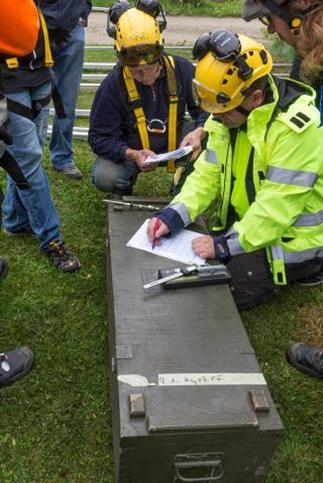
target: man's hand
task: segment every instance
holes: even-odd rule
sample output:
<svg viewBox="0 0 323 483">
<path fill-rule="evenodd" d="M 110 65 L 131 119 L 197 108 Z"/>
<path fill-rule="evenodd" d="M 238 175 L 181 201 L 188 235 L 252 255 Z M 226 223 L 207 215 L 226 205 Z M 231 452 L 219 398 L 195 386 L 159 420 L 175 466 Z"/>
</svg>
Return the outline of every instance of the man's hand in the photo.
<svg viewBox="0 0 323 483">
<path fill-rule="evenodd" d="M 156 164 L 146 164 L 144 163 L 146 158 L 157 156 L 155 155 L 157 154 L 152 151 L 147 149 L 139 150 L 135 150 L 128 148 L 125 152 L 125 156 L 127 160 L 135 162 L 140 170 L 143 171 L 150 171 L 154 170 L 157 166 Z"/>
<path fill-rule="evenodd" d="M 192 146 L 193 151 L 190 159 L 193 161 L 196 160 L 202 151 L 201 143 L 205 136 L 205 133 L 202 127 L 198 127 L 193 131 L 189 132 L 183 139 L 180 145 L 180 147 L 184 147 L 190 145 Z"/>
<path fill-rule="evenodd" d="M 161 243 L 159 240 L 159 238 L 168 234 L 169 232 L 167 225 L 158 218 L 157 217 L 153 217 L 153 218 L 149 220 L 146 233 L 148 238 L 151 243 L 155 243 L 158 247 Z M 159 229 L 158 227 L 159 224 Z"/>
<path fill-rule="evenodd" d="M 215 251 L 214 246 L 213 239 L 211 236 L 207 235 L 203 235 L 196 238 L 192 241 L 192 248 L 195 254 L 199 256 L 204 259 L 214 259 L 215 257 Z"/>
</svg>

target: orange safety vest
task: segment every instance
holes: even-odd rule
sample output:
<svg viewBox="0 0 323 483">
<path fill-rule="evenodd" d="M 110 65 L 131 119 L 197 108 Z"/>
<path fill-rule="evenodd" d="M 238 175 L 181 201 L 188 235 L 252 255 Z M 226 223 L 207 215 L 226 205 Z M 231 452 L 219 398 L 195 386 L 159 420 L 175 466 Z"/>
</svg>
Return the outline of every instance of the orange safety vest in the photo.
<svg viewBox="0 0 323 483">
<path fill-rule="evenodd" d="M 8 55 L 23 56 L 31 52 L 35 47 L 38 37 L 40 22 L 38 12 L 33 0 L 0 0 L 0 16 L 1 20 L 0 39 L 0 53 Z"/>
</svg>

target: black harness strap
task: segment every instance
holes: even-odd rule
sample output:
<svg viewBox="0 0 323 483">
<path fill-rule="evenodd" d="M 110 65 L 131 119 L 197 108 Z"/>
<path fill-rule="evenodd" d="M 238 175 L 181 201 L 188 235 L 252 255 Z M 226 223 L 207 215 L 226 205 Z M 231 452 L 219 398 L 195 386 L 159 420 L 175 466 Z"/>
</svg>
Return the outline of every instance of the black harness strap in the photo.
<svg viewBox="0 0 323 483">
<path fill-rule="evenodd" d="M 62 119 L 66 118 L 66 115 L 64 107 L 61 96 L 59 92 L 55 83 L 53 83 L 52 86 L 52 94 L 51 94 L 56 114 L 57 118 Z"/>
<path fill-rule="evenodd" d="M 21 169 L 12 155 L 6 150 L 5 150 L 2 157 L 0 159 L 0 166 L 10 175 L 17 185 L 18 189 L 28 189 L 31 187 L 24 175 Z"/>
<path fill-rule="evenodd" d="M 49 104 L 51 97 L 51 93 L 43 99 L 32 101 L 32 106 L 31 108 L 22 104 L 7 98 L 7 105 L 8 111 L 16 114 L 26 118 L 32 121 L 35 119 L 45 105 Z"/>
</svg>

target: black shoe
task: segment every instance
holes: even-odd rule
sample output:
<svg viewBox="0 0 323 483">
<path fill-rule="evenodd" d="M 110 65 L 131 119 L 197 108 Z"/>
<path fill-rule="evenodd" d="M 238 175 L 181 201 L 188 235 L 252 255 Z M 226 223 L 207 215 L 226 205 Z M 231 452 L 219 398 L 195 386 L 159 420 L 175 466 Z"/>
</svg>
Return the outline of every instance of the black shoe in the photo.
<svg viewBox="0 0 323 483">
<path fill-rule="evenodd" d="M 311 287 L 316 286 L 323 284 L 323 273 L 322 271 L 315 275 L 314 275 L 301 279 L 295 281 L 294 283 L 299 286 L 307 287 Z"/>
<path fill-rule="evenodd" d="M 5 279 L 8 273 L 8 262 L 6 258 L 2 257 L 0 257 L 0 279 Z"/>
<path fill-rule="evenodd" d="M 0 353 L 0 387 L 5 386 L 14 382 L 22 377 L 30 371 L 33 366 L 34 362 L 34 354 L 30 349 L 26 347 L 22 347 L 5 353 Z"/>
<path fill-rule="evenodd" d="M 323 378 L 323 348 L 318 348 L 309 346 L 303 343 L 295 343 L 289 347 L 286 351 L 286 357 L 288 362 L 300 371 L 306 374 L 310 375 L 314 377 Z"/>
<path fill-rule="evenodd" d="M 122 201 L 123 197 L 123 195 L 115 193 L 114 193 L 110 196 L 110 200 L 115 201 Z"/>
<path fill-rule="evenodd" d="M 76 257 L 66 246 L 63 242 L 55 241 L 50 242 L 49 247 L 46 252 L 48 256 L 52 261 L 55 266 L 62 272 L 69 272 L 71 273 L 77 271 L 81 266 L 80 262 Z"/>
<path fill-rule="evenodd" d="M 132 196 L 133 194 L 133 189 L 132 185 L 127 188 L 128 189 L 123 190 L 119 189 L 115 189 L 112 193 L 110 197 L 111 200 L 123 200 L 121 199 L 125 196 Z"/>
<path fill-rule="evenodd" d="M 23 227 L 16 231 L 10 231 L 6 229 L 3 226 L 3 232 L 6 236 L 11 237 L 27 235 L 34 235 L 35 237 L 35 234 L 32 229 L 31 226 L 27 225 L 24 227 Z"/>
</svg>

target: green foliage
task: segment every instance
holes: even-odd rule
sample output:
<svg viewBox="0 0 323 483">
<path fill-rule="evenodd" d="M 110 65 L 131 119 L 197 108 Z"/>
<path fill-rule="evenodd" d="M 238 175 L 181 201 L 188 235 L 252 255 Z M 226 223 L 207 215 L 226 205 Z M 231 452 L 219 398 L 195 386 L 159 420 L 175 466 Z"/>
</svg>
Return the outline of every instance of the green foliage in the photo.
<svg viewBox="0 0 323 483">
<path fill-rule="evenodd" d="M 294 58 L 295 55 L 295 51 L 293 47 L 280 39 L 278 35 L 271 35 L 270 38 L 269 47 L 270 51 L 275 59 L 277 59 L 277 61 L 288 62 L 292 62 Z"/>
<path fill-rule="evenodd" d="M 175 1 L 171 0 L 162 0 L 161 3 L 166 13 L 170 15 L 195 15 L 220 17 L 225 16 L 240 16 L 243 2 L 242 0 L 224 0 L 220 1 L 212 0 L 179 0 Z M 100 7 L 108 7 L 113 3 L 115 3 L 114 0 L 94 0 L 93 5 Z M 130 1 L 133 5 L 135 3 Z"/>
</svg>

